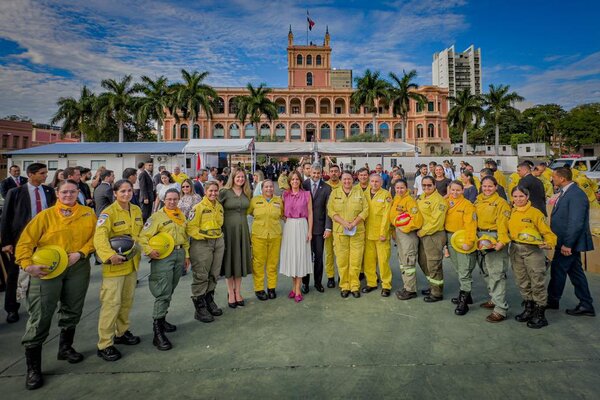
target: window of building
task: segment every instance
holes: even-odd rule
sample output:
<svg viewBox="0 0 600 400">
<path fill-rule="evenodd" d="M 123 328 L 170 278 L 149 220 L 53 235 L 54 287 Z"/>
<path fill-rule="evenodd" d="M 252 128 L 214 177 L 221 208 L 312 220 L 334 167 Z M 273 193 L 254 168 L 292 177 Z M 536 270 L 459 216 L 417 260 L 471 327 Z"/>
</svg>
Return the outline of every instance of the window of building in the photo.
<svg viewBox="0 0 600 400">
<path fill-rule="evenodd" d="M 371 123 L 369 123 L 365 125 L 365 133 L 370 134 L 372 135 L 373 133 L 373 124 Z"/>
<path fill-rule="evenodd" d="M 300 55 L 297 55 L 296 62 L 297 65 L 302 65 L 303 63 L 303 59 L 302 55 L 298 54 Z"/>
<path fill-rule="evenodd" d="M 187 124 L 182 124 L 180 128 L 180 139 L 187 139 L 188 137 L 188 128 Z"/>
<path fill-rule="evenodd" d="M 229 130 L 229 137 L 232 138 L 239 138 L 240 136 L 240 132 L 238 124 L 234 123 L 230 125 Z"/>
<path fill-rule="evenodd" d="M 176 139 L 177 135 L 177 126 L 174 124 L 172 128 L 172 139 Z"/>
<path fill-rule="evenodd" d="M 311 55 L 307 55 L 306 58 L 306 65 L 312 65 L 312 57 Z"/>
<path fill-rule="evenodd" d="M 345 126 L 341 123 L 340 123 L 336 125 L 335 132 L 335 136 L 336 140 L 340 140 L 345 138 Z"/>
<path fill-rule="evenodd" d="M 441 110 L 441 102 L 438 101 L 437 104 L 437 109 L 439 113 Z"/>
<path fill-rule="evenodd" d="M 286 136 L 286 129 L 284 124 L 280 123 L 276 125 L 275 135 L 279 138 L 285 138 Z"/>
<path fill-rule="evenodd" d="M 247 124 L 244 129 L 245 131 L 245 137 L 247 138 L 256 136 L 256 128 L 251 124 Z"/>
<path fill-rule="evenodd" d="M 23 148 L 28 148 L 29 146 L 29 142 L 28 144 L 29 138 L 25 136 L 24 138 L 23 136 L 22 144 Z"/>
<path fill-rule="evenodd" d="M 420 123 L 416 128 L 416 137 L 419 138 L 423 138 L 423 127 Z"/>
<path fill-rule="evenodd" d="M 435 137 L 435 133 L 434 126 L 433 124 L 428 124 L 428 138 L 433 138 Z"/>
<path fill-rule="evenodd" d="M 401 139 L 402 137 L 402 127 L 401 123 L 398 123 L 394 124 L 394 138 L 397 139 Z"/>
<path fill-rule="evenodd" d="M 56 171 L 58 168 L 58 161 L 56 160 L 48 160 L 47 165 L 48 171 Z"/>
<path fill-rule="evenodd" d="M 320 133 L 321 137 L 321 140 L 330 140 L 331 138 L 331 129 L 329 125 L 329 124 L 325 124 L 327 123 L 321 125 Z"/>
<path fill-rule="evenodd" d="M 389 124 L 384 122 L 379 125 L 379 135 L 386 137 L 389 137 Z"/>
<path fill-rule="evenodd" d="M 418 112 L 418 113 L 423 111 L 423 107 L 421 103 L 417 102 L 416 105 L 416 112 Z"/>
<path fill-rule="evenodd" d="M 355 136 L 360 134 L 360 128 L 359 124 L 355 123 L 353 123 L 350 127 L 350 134 L 351 136 Z"/>
<path fill-rule="evenodd" d="M 428 112 L 433 112 L 434 110 L 434 102 L 428 102 Z"/>
<path fill-rule="evenodd" d="M 213 137 L 216 138 L 224 138 L 224 127 L 222 124 L 218 123 L 214 125 L 213 133 Z"/>
<path fill-rule="evenodd" d="M 238 110 L 237 103 L 237 98 L 235 97 L 233 97 L 229 99 L 228 108 L 229 114 L 236 114 Z"/>
<path fill-rule="evenodd" d="M 200 128 L 198 124 L 195 124 L 193 130 L 193 138 L 195 139 L 199 139 L 200 137 Z"/>
<path fill-rule="evenodd" d="M 322 59 L 321 55 L 317 55 L 316 58 L 316 65 L 321 65 L 322 63 Z"/>
<path fill-rule="evenodd" d="M 215 100 L 215 113 L 219 114 L 223 114 L 225 111 L 224 102 L 223 98 L 219 97 Z"/>
<path fill-rule="evenodd" d="M 342 114 L 342 107 L 340 106 L 336 106 L 334 109 L 335 114 Z"/>
<path fill-rule="evenodd" d="M 22 170 L 25 171 L 26 171 L 27 167 L 35 162 L 32 160 L 25 160 L 24 159 L 23 164 Z"/>
<path fill-rule="evenodd" d="M 2 148 L 6 149 L 8 146 L 9 136 L 7 135 L 3 135 L 2 140 Z"/>
<path fill-rule="evenodd" d="M 270 137 L 270 125 L 265 123 L 260 126 L 260 135 L 264 137 Z"/>
<path fill-rule="evenodd" d="M 107 163 L 106 164 L 106 160 L 91 160 L 90 169 L 93 171 L 95 171 L 99 169 L 103 166 L 106 167 Z"/>
<path fill-rule="evenodd" d="M 11 147 L 15 148 L 19 148 L 19 136 L 13 136 L 13 146 Z"/>
<path fill-rule="evenodd" d="M 310 72 L 308 72 L 306 76 L 307 87 L 308 86 L 312 86 L 313 84 L 313 74 Z"/>
<path fill-rule="evenodd" d="M 300 106 L 293 106 L 292 109 L 292 114 L 300 114 Z"/>
<path fill-rule="evenodd" d="M 301 139 L 301 129 L 299 124 L 297 123 L 295 123 L 291 125 L 291 131 L 290 129 L 291 139 L 293 139 L 297 140 Z"/>
</svg>

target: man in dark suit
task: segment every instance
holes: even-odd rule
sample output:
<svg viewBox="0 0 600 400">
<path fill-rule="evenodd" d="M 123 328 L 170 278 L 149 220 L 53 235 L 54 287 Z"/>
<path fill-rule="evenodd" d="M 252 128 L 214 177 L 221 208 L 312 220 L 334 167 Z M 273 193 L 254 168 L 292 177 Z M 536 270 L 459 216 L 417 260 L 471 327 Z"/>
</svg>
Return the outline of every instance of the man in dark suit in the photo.
<svg viewBox="0 0 600 400">
<path fill-rule="evenodd" d="M 6 198 L 0 223 L 0 240 L 2 244 L 2 254 L 7 272 L 7 279 L 5 299 L 5 309 L 8 313 L 7 322 L 11 323 L 19 321 L 18 309 L 20 305 L 16 299 L 16 293 L 19 273 L 19 269 L 14 260 L 15 248 L 21 233 L 30 220 L 43 210 L 54 205 L 56 201 L 56 195 L 54 189 L 44 185 L 48 172 L 45 164 L 34 163 L 27 166 L 28 183 L 10 190 Z"/>
<path fill-rule="evenodd" d="M 94 191 L 94 196 L 95 212 L 97 216 L 107 207 L 113 203 L 114 199 L 114 194 L 112 186 L 114 181 L 114 171 L 110 170 L 104 170 L 100 175 L 100 179 L 101 183 L 98 185 Z"/>
<path fill-rule="evenodd" d="M 576 296 L 579 300 L 579 304 L 573 309 L 567 309 L 565 313 L 575 316 L 596 316 L 587 280 L 582 267 L 581 252 L 594 250 L 589 223 L 589 202 L 584 192 L 572 180 L 572 173 L 570 169 L 561 167 L 554 170 L 552 179 L 555 186 L 560 188 L 559 195 L 553 209 L 551 217 L 551 229 L 557 235 L 558 239 L 551 267 L 551 277 L 548 288 L 548 309 L 558 309 L 560 300 L 565 286 L 567 274 L 574 287 Z"/>
<path fill-rule="evenodd" d="M 9 176 L 0 183 L 0 195 L 4 198 L 6 198 L 8 191 L 13 188 L 22 186 L 26 183 L 28 179 L 20 176 L 21 171 L 19 166 L 15 165 L 12 165 L 9 170 Z"/>
<path fill-rule="evenodd" d="M 128 180 L 131 184 L 133 186 L 136 184 L 138 176 L 138 171 L 134 168 L 126 168 L 123 172 L 122 177 L 123 179 Z M 141 205 L 139 201 L 138 196 L 135 190 L 132 197 L 130 203 L 135 205 L 141 208 Z"/>
<path fill-rule="evenodd" d="M 204 197 L 205 193 L 204 187 L 204 183 L 208 181 L 208 171 L 205 169 L 201 169 L 197 174 L 197 176 L 193 183 L 195 193 L 201 196 L 202 197 Z"/>
<path fill-rule="evenodd" d="M 517 168 L 517 172 L 521 179 L 519 181 L 518 186 L 528 189 L 530 195 L 529 199 L 533 207 L 541 211 L 547 217 L 546 204 L 546 199 L 544 186 L 541 180 L 531 174 L 532 167 L 529 162 L 521 162 Z"/>
<path fill-rule="evenodd" d="M 152 212 L 152 208 L 155 200 L 155 194 L 152 176 L 153 164 L 151 159 L 144 164 L 143 172 L 142 170 L 138 177 L 140 190 L 139 199 L 138 199 L 141 205 L 143 221 L 145 222 L 150 216 Z"/>
<path fill-rule="evenodd" d="M 311 245 L 311 249 L 313 257 L 314 273 L 314 286 L 317 291 L 324 292 L 324 288 L 322 284 L 324 244 L 325 238 L 331 235 L 332 227 L 332 222 L 330 218 L 327 214 L 327 204 L 331 191 L 331 187 L 322 180 L 322 169 L 320 163 L 316 163 L 312 165 L 310 173 L 311 177 L 303 182 L 303 188 L 311 193 L 312 198 L 313 220 Z M 302 278 L 303 284 L 301 289 L 304 294 L 309 292 L 310 274 Z"/>
</svg>

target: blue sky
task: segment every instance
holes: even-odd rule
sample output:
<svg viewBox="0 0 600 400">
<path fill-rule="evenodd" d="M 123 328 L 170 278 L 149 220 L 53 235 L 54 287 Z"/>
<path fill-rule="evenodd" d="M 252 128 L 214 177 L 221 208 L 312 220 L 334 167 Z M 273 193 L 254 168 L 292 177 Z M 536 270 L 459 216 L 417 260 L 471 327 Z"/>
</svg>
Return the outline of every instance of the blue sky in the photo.
<svg viewBox="0 0 600 400">
<path fill-rule="evenodd" d="M 353 69 L 356 77 L 368 68 L 387 72 L 417 69 L 419 84 L 431 84 L 432 54 L 454 44 L 459 51 L 473 44 L 482 49 L 484 90 L 490 84 L 508 84 L 526 98 L 526 104 L 558 103 L 568 108 L 578 104 L 600 100 L 600 2 L 589 0 L 558 1 L 554 0 L 506 0 L 336 1 L 180 0 L 1 0 L 0 8 L 0 117 L 9 114 L 28 115 L 37 122 L 47 122 L 55 110 L 56 100 L 62 96 L 77 96 L 83 83 L 98 91 L 101 79 L 146 75 L 153 77 L 164 75 L 176 82 L 182 69 L 210 71 L 209 82 L 215 86 L 237 86 L 263 82 L 272 87 L 287 86 L 286 59 L 287 34 L 290 23 L 298 42 L 306 42 L 306 9 L 316 23 L 309 39 L 321 43 L 327 24 L 331 33 L 332 67 Z"/>
</svg>

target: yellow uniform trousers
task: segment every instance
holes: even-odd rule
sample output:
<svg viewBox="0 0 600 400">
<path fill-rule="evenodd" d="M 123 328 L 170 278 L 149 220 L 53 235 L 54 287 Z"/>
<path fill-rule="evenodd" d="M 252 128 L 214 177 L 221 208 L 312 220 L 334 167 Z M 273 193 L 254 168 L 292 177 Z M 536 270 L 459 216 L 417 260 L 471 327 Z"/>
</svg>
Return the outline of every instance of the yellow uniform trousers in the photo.
<svg viewBox="0 0 600 400">
<path fill-rule="evenodd" d="M 252 261 L 254 288 L 254 292 L 264 291 L 264 277 L 266 268 L 267 282 L 267 289 L 276 289 L 278 274 L 278 268 L 282 236 L 278 236 L 269 238 L 260 238 L 255 235 L 251 235 L 252 253 Z"/>
<path fill-rule="evenodd" d="M 400 229 L 396 228 L 396 240 L 398 255 L 404 288 L 407 292 L 416 292 L 417 290 L 416 270 L 417 258 L 419 250 L 419 238 L 414 230 L 408 233 L 404 233 Z"/>
<path fill-rule="evenodd" d="M 420 238 L 419 249 L 419 264 L 427 278 L 431 289 L 431 295 L 437 297 L 443 297 L 443 284 L 444 286 L 442 261 L 443 259 L 443 248 L 446 244 L 446 235 L 444 231 L 439 231 L 429 235 L 427 235 Z"/>
<path fill-rule="evenodd" d="M 334 256 L 333 243 L 333 234 L 325 239 L 325 266 L 326 270 L 327 278 L 335 278 Z"/>
<path fill-rule="evenodd" d="M 392 275 L 389 262 L 391 246 L 388 238 L 383 242 L 379 240 L 369 240 L 367 239 L 365 244 L 364 257 L 364 270 L 368 287 L 378 287 L 376 270 L 379 265 L 379 271 L 382 283 L 382 289 L 391 289 Z"/>
<path fill-rule="evenodd" d="M 127 275 L 112 277 L 103 277 L 100 294 L 101 307 L 100 311 L 98 329 L 99 340 L 97 346 L 100 351 L 112 345 L 114 336 L 122 336 L 129 328 L 129 314 L 133 303 L 137 277 L 137 272 L 135 271 Z"/>
<path fill-rule="evenodd" d="M 359 291 L 360 287 L 359 275 L 361 268 L 365 243 L 365 234 L 364 231 L 353 236 L 349 236 L 338 233 L 334 233 L 334 250 L 337 257 L 338 271 L 340 278 L 339 286 L 341 290 Z"/>
</svg>

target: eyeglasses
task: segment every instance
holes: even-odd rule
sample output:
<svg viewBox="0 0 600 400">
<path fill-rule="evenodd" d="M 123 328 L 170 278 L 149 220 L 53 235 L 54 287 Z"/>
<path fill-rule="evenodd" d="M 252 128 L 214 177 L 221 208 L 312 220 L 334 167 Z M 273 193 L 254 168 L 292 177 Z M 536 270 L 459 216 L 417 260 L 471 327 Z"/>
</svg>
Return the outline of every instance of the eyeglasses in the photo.
<svg viewBox="0 0 600 400">
<path fill-rule="evenodd" d="M 65 195 L 69 194 L 74 195 L 72 194 L 77 194 L 78 192 L 78 190 L 63 190 L 59 191 L 59 194 Z"/>
<path fill-rule="evenodd" d="M 422 187 L 432 187 L 435 185 L 431 184 L 422 184 Z"/>
</svg>

